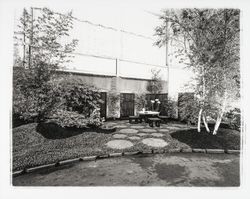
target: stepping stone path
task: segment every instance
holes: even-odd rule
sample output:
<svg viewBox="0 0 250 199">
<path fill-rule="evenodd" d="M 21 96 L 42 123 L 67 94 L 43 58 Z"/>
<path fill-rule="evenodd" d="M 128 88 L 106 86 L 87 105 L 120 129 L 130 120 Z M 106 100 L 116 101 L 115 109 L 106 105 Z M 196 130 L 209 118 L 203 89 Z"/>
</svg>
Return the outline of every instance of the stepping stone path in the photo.
<svg viewBox="0 0 250 199">
<path fill-rule="evenodd" d="M 137 136 L 131 136 L 133 137 L 128 137 L 128 139 L 133 140 L 140 140 L 141 138 Z"/>
<path fill-rule="evenodd" d="M 114 133 L 113 138 L 120 139 L 128 137 L 126 136 L 128 135 L 120 134 L 115 134 Z"/>
<path fill-rule="evenodd" d="M 149 134 L 143 133 L 139 133 L 136 135 L 141 136 L 147 136 Z"/>
<path fill-rule="evenodd" d="M 165 136 L 161 133 L 153 133 L 149 135 L 152 135 L 150 136 L 157 137 L 161 137 Z"/>
<path fill-rule="evenodd" d="M 158 132 L 154 129 L 142 129 L 141 131 L 150 133 L 153 132 Z"/>
<path fill-rule="evenodd" d="M 122 129 L 118 132 L 121 133 L 130 134 L 134 134 L 138 132 L 138 130 L 132 129 Z"/>
<path fill-rule="evenodd" d="M 106 145 L 110 148 L 115 149 L 124 149 L 129 148 L 133 146 L 133 143 L 129 141 L 125 140 L 111 140 L 113 141 L 109 141 Z"/>
<path fill-rule="evenodd" d="M 168 145 L 169 144 L 162 139 L 152 138 L 145 138 L 147 139 L 143 139 L 142 142 L 143 144 L 153 147 L 164 147 Z"/>
</svg>

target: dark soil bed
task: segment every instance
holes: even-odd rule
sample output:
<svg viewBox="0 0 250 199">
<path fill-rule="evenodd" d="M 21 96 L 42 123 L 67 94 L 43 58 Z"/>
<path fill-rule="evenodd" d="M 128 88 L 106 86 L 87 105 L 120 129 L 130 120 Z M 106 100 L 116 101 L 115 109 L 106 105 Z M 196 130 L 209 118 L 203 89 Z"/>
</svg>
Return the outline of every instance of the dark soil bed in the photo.
<svg viewBox="0 0 250 199">
<path fill-rule="evenodd" d="M 192 148 L 213 149 L 234 149 L 239 150 L 240 148 L 240 132 L 235 130 L 227 129 L 220 128 L 219 131 L 216 136 L 208 133 L 207 133 L 204 128 L 199 134 L 196 129 L 192 129 L 183 131 L 178 131 L 171 133 L 172 138 L 173 138 L 179 141 L 188 145 Z"/>
</svg>

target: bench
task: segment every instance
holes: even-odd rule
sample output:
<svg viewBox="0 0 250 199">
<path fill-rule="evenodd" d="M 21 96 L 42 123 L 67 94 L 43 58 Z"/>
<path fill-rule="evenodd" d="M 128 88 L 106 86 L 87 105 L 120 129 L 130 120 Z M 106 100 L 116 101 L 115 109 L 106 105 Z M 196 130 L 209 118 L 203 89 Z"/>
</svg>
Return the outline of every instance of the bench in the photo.
<svg viewBox="0 0 250 199">
<path fill-rule="evenodd" d="M 156 127 L 160 127 L 161 119 L 157 118 L 148 118 L 149 125 L 150 127 L 154 127 L 154 122 Z"/>
<path fill-rule="evenodd" d="M 165 123 L 167 123 L 168 119 L 168 116 L 158 116 L 159 120 L 160 119 Z"/>
<path fill-rule="evenodd" d="M 129 123 L 132 123 L 134 121 L 136 123 L 140 122 L 141 123 L 142 122 L 142 118 L 138 116 L 129 116 Z"/>
</svg>

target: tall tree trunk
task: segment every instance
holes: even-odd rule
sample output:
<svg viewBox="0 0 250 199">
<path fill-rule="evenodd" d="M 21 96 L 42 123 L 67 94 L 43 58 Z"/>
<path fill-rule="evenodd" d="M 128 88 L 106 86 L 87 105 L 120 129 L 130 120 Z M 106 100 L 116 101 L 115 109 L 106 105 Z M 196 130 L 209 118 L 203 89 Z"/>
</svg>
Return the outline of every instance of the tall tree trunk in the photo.
<svg viewBox="0 0 250 199">
<path fill-rule="evenodd" d="M 203 122 L 207 132 L 210 133 L 210 130 L 207 123 L 205 115 L 203 114 L 202 116 Z"/>
<path fill-rule="evenodd" d="M 226 102 L 227 94 L 225 91 L 223 102 L 222 107 L 217 117 L 217 119 L 214 127 L 213 134 L 214 135 L 216 135 L 218 131 L 220 124 L 222 120 L 223 115 L 226 107 Z"/>
<path fill-rule="evenodd" d="M 216 135 L 218 131 L 222 118 L 224 111 L 220 111 L 220 112 L 217 117 L 217 118 L 213 132 L 213 135 Z"/>
<path fill-rule="evenodd" d="M 201 125 L 201 118 L 203 109 L 201 108 L 199 112 L 198 119 L 197 131 L 200 132 L 201 132 L 201 127 L 200 129 Z"/>
</svg>

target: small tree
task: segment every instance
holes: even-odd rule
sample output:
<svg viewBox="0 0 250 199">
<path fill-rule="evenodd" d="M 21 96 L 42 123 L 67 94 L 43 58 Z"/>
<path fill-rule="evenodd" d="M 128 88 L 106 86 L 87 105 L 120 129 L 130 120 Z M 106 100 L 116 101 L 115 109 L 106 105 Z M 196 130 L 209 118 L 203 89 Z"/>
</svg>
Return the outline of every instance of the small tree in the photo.
<svg viewBox="0 0 250 199">
<path fill-rule="evenodd" d="M 108 103 L 109 111 L 109 116 L 115 120 L 115 119 L 119 117 L 120 101 L 121 100 L 122 100 L 119 93 L 115 92 L 116 91 L 112 91 L 108 93 L 108 101 L 109 105 Z"/>
<path fill-rule="evenodd" d="M 161 78 L 160 75 L 161 70 L 152 69 L 151 71 L 152 75 L 152 77 L 150 81 L 148 82 L 147 87 L 147 91 L 153 94 L 161 93 L 161 92 L 163 88 L 163 83 Z"/>
<path fill-rule="evenodd" d="M 189 67 L 195 72 L 197 85 L 196 86 L 195 91 L 199 101 L 198 125 L 197 128 L 200 133 L 200 124 L 202 118 L 208 132 L 210 132 L 206 120 L 206 115 L 209 114 L 217 116 L 213 134 L 217 133 L 223 115 L 231 100 L 239 97 L 239 43 L 239 10 L 235 9 L 182 9 L 180 10 L 166 10 L 161 17 L 163 24 L 156 28 L 156 33 L 159 37 L 159 40 L 155 43 L 161 47 L 167 40 L 172 39 L 179 44 L 179 48 L 176 53 L 182 63 L 186 62 L 187 67 Z M 169 22 L 172 33 L 167 32 L 167 29 Z M 215 109 L 217 113 L 215 114 Z"/>
<path fill-rule="evenodd" d="M 144 93 L 139 93 L 135 95 L 135 104 L 136 110 L 141 110 L 146 107 L 147 102 L 146 98 L 146 94 Z"/>
<path fill-rule="evenodd" d="M 79 40 L 74 39 L 68 42 L 66 38 L 69 36 L 69 32 L 73 29 L 73 21 L 72 12 L 65 14 L 56 13 L 51 10 L 47 8 L 38 9 L 36 8 L 31 8 L 31 14 L 25 8 L 23 11 L 23 15 L 20 20 L 21 24 L 19 26 L 20 32 L 25 36 L 20 39 L 24 44 L 26 48 L 24 53 L 28 54 L 28 55 L 24 61 L 29 68 L 36 68 L 41 62 L 46 64 L 46 65 L 50 66 L 50 69 L 57 69 L 64 66 L 65 63 L 69 62 L 73 56 L 69 53 L 73 52 Z M 37 11 L 38 17 L 36 18 L 33 17 L 33 12 Z"/>
<path fill-rule="evenodd" d="M 21 40 L 25 46 L 24 51 L 25 55 L 28 54 L 23 61 L 25 66 L 29 66 L 27 70 L 23 70 L 21 73 L 13 75 L 13 81 L 14 91 L 13 95 L 14 113 L 26 119 L 37 119 L 40 121 L 45 119 L 57 102 L 57 99 L 54 95 L 57 87 L 53 84 L 53 80 L 55 77 L 56 70 L 64 66 L 64 63 L 69 62 L 71 57 L 70 53 L 73 52 L 77 44 L 77 40 L 73 40 L 67 43 L 64 42 L 65 38 L 69 36 L 69 32 L 73 27 L 73 18 L 71 12 L 64 15 L 55 13 L 47 8 L 40 9 L 40 13 L 36 19 L 33 18 L 33 14 L 24 9 L 23 14 L 20 20 L 21 24 L 19 27 L 24 36 Z"/>
</svg>

